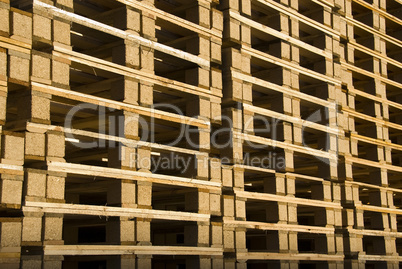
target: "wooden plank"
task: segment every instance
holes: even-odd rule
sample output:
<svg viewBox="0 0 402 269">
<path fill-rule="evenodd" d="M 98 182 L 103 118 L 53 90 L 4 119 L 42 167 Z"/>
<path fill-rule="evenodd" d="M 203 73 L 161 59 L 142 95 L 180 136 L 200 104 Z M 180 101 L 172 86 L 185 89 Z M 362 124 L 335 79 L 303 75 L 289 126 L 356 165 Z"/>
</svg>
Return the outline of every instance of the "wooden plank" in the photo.
<svg viewBox="0 0 402 269">
<path fill-rule="evenodd" d="M 320 182 L 324 181 L 324 179 L 316 177 L 304 175 L 295 173 L 287 172 L 284 174 L 287 176 L 295 177 L 297 179 L 303 179 L 311 181 L 316 181 Z"/>
<path fill-rule="evenodd" d="M 355 208 L 358 209 L 366 211 L 374 212 L 387 213 L 391 214 L 402 215 L 402 209 L 396 209 L 392 208 L 380 207 L 368 205 L 357 204 L 356 203 Z"/>
<path fill-rule="evenodd" d="M 240 197 L 245 198 L 252 200 L 273 201 L 280 202 L 293 203 L 307 206 L 318 207 L 331 208 L 338 209 L 342 209 L 342 207 L 339 203 L 329 202 L 311 199 L 307 199 L 299 198 L 288 196 L 284 196 L 272 194 L 252 192 L 242 191 L 234 190 L 236 197 Z"/>
<path fill-rule="evenodd" d="M 306 127 L 321 131 L 327 133 L 338 135 L 344 135 L 344 131 L 340 129 L 331 127 L 305 120 L 295 117 L 287 115 L 270 110 L 246 104 L 243 104 L 244 111 L 246 111 L 258 114 L 264 116 L 272 117 L 278 119 L 292 123 L 299 124 L 303 126 L 301 127 Z"/>
<path fill-rule="evenodd" d="M 222 93 L 213 92 L 213 91 L 181 82 L 169 79 L 146 72 L 138 70 L 128 67 L 110 62 L 105 60 L 90 56 L 70 50 L 64 48 L 60 46 L 54 45 L 53 55 L 57 57 L 64 58 L 68 60 L 80 63 L 88 66 L 97 68 L 111 72 L 117 74 L 126 76 L 137 79 L 137 80 L 149 82 L 164 87 L 174 90 L 190 94 L 199 96 L 203 96 L 209 98 L 215 102 L 220 103 L 221 101 Z"/>
<path fill-rule="evenodd" d="M 361 261 L 383 261 L 398 262 L 402 262 L 402 256 L 396 256 L 378 255 L 364 255 L 359 253 L 358 256 L 358 260 Z"/>
<path fill-rule="evenodd" d="M 208 222 L 210 219 L 210 215 L 206 214 L 161 210 L 130 208 L 113 207 L 105 206 L 82 205 L 78 204 L 69 204 L 55 203 L 39 202 L 25 201 L 25 206 L 22 207 L 23 212 L 29 212 L 52 213 L 74 215 L 84 215 L 99 216 L 116 217 L 139 218 L 145 218 L 169 220 L 188 221 L 204 221 Z"/>
<path fill-rule="evenodd" d="M 294 260 L 298 261 L 302 260 L 317 261 L 343 261 L 345 255 L 333 255 L 325 254 L 303 253 L 284 253 L 262 252 L 238 252 L 236 256 L 238 260 Z"/>
<path fill-rule="evenodd" d="M 23 166 L 14 165 L 10 164 L 6 164 L 0 163 L 0 174 L 20 175 L 24 175 Z"/>
<path fill-rule="evenodd" d="M 291 43 L 316 54 L 327 58 L 332 59 L 332 53 L 330 53 L 326 51 L 313 46 L 309 44 L 299 40 L 279 31 L 273 29 L 262 24 L 242 16 L 232 11 L 229 11 L 230 16 L 235 19 L 241 22 L 254 28 L 255 29 L 268 34 L 274 36 L 283 40 Z"/>
<path fill-rule="evenodd" d="M 255 230 L 263 230 L 286 231 L 290 231 L 307 233 L 318 234 L 334 234 L 335 230 L 334 228 L 313 226 L 299 225 L 286 224 L 270 223 L 258 222 L 250 221 L 228 220 L 224 220 L 224 227 L 237 228 L 243 228 Z"/>
<path fill-rule="evenodd" d="M 214 190 L 220 192 L 222 184 L 218 182 L 213 182 L 202 180 L 181 177 L 162 175 L 143 172 L 135 171 L 123 170 L 119 169 L 85 165 L 69 163 L 56 162 L 48 161 L 48 171 L 62 172 L 79 175 L 84 175 L 102 177 L 140 181 L 152 182 L 160 184 L 179 186 Z"/>
<path fill-rule="evenodd" d="M 249 171 L 265 173 L 274 174 L 277 172 L 273 169 L 270 169 L 258 167 L 251 166 L 247 165 L 236 164 L 232 167 L 239 168 Z"/>
<path fill-rule="evenodd" d="M 201 247 L 168 246 L 132 246 L 127 245 L 123 246 L 115 245 L 46 245 L 44 248 L 44 255 L 48 256 L 61 255 L 81 255 L 85 256 L 90 255 L 90 256 L 107 255 L 133 255 L 131 254 L 140 255 L 195 255 L 218 256 L 223 256 L 223 248 Z"/>
<path fill-rule="evenodd" d="M 362 230 L 350 228 L 347 228 L 348 232 L 350 233 L 367 236 L 374 236 L 389 237 L 402 238 L 402 233 L 400 232 L 395 232 L 376 230 L 368 230 L 366 229 Z"/>
<path fill-rule="evenodd" d="M 356 185 L 361 186 L 367 188 L 377 189 L 382 190 L 388 192 L 393 192 L 402 193 L 402 190 L 400 189 L 393 188 L 380 186 L 375 185 L 361 182 L 353 181 L 348 182 L 353 185 Z"/>
<path fill-rule="evenodd" d="M 58 8 L 37 0 L 34 0 L 33 4 L 36 9 L 46 14 L 47 13 L 49 18 L 53 17 L 57 17 L 63 19 L 88 27 L 92 29 L 98 30 L 103 32 L 117 37 L 135 42 L 143 46 L 145 46 L 184 60 L 197 64 L 201 67 L 209 69 L 210 65 L 209 61 L 202 58 L 186 52 L 167 46 L 127 32 L 119 29 L 96 21 Z"/>
<path fill-rule="evenodd" d="M 186 124 L 202 128 L 209 129 L 210 125 L 210 121 L 193 118 L 164 111 L 125 103 L 108 99 L 85 94 L 59 88 L 35 82 L 31 82 L 32 89 L 41 92 L 46 93 L 65 98 L 81 102 L 88 103 L 111 108 L 140 114 L 141 115 L 158 119 L 170 121 L 182 124 Z"/>
<path fill-rule="evenodd" d="M 310 155 L 317 156 L 337 161 L 337 156 L 336 154 L 323 151 L 311 148 L 309 148 L 289 143 L 275 140 L 267 138 L 256 136 L 250 134 L 246 134 L 235 131 L 233 131 L 234 138 L 235 137 L 240 138 L 246 141 L 248 141 L 268 146 L 281 148 L 291 150 L 305 154 Z"/>
<path fill-rule="evenodd" d="M 268 89 L 276 91 L 280 93 L 286 94 L 292 96 L 297 97 L 308 102 L 309 102 L 327 107 L 331 109 L 335 109 L 335 103 L 330 102 L 317 97 L 313 96 L 294 90 L 275 84 L 261 79 L 232 70 L 231 73 L 233 78 L 236 78 L 262 87 Z"/>
</svg>

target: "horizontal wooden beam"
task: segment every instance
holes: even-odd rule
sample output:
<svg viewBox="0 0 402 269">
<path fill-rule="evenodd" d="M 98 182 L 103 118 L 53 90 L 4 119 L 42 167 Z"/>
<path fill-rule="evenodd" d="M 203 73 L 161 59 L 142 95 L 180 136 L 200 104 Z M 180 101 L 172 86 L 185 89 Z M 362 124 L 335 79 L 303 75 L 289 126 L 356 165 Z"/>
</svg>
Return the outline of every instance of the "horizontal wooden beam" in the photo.
<svg viewBox="0 0 402 269">
<path fill-rule="evenodd" d="M 239 191 L 235 190 L 235 193 L 236 197 L 246 198 L 250 200 L 272 201 L 277 202 L 282 202 L 298 204 L 307 206 L 318 207 L 331 208 L 338 209 L 342 209 L 342 207 L 339 203 L 322 201 L 313 199 L 307 199 L 299 198 L 288 196 L 275 195 L 275 194 L 262 193 L 243 191 Z"/>
<path fill-rule="evenodd" d="M 66 256 L 75 255 L 91 256 L 106 255 L 128 255 L 132 254 L 139 255 L 194 255 L 217 256 L 223 256 L 223 248 L 195 247 L 169 246 L 133 246 L 103 245 L 46 245 L 44 248 L 44 255 L 48 256 L 61 255 L 68 255 Z"/>
<path fill-rule="evenodd" d="M 332 234 L 336 231 L 334 228 L 322 227 L 311 226 L 301 225 L 283 224 L 275 223 L 269 223 L 249 221 L 229 220 L 224 220 L 224 227 L 240 228 L 244 228 L 252 230 L 259 230 L 288 231 L 308 233 L 317 234 Z"/>
<path fill-rule="evenodd" d="M 208 189 L 218 191 L 220 192 L 222 184 L 217 182 L 213 182 L 189 178 L 180 177 L 149 173 L 136 171 L 124 170 L 113 168 L 102 167 L 78 164 L 68 163 L 56 162 L 48 161 L 48 171 L 62 172 L 79 175 L 83 175 L 92 176 L 112 178 L 120 179 L 124 179 L 136 181 L 144 181 L 156 183 L 161 184 L 197 188 Z"/>
<path fill-rule="evenodd" d="M 300 260 L 308 261 L 306 260 L 313 261 L 344 261 L 344 255 L 333 255 L 325 254 L 303 253 L 285 253 L 263 252 L 238 252 L 236 256 L 238 260 L 295 260 L 302 261 Z"/>
<path fill-rule="evenodd" d="M 142 218 L 168 220 L 187 221 L 192 221 L 196 222 L 199 221 L 209 222 L 211 215 L 194 213 L 184 212 L 157 210 L 150 209 L 128 208 L 86 205 L 54 203 L 26 201 L 22 209 L 25 212 L 31 212 L 52 213 L 72 215 L 81 215 L 98 216 L 115 217 Z"/>
<path fill-rule="evenodd" d="M 286 142 L 279 141 L 263 137 L 261 137 L 249 134 L 245 134 L 237 131 L 233 131 L 233 136 L 241 139 L 244 141 L 248 141 L 272 147 L 277 147 L 288 150 L 292 150 L 301 153 L 309 155 L 316 156 L 329 159 L 337 162 L 337 154 L 306 147 L 297 145 Z"/>
</svg>

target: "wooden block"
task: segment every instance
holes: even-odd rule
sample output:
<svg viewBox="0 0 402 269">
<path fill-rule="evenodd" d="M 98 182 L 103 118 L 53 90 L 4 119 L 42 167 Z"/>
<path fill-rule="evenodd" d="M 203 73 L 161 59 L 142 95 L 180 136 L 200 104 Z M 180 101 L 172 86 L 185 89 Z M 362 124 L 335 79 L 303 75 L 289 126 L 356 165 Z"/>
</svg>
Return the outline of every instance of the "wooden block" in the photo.
<svg viewBox="0 0 402 269">
<path fill-rule="evenodd" d="M 65 179 L 64 177 L 60 177 L 52 176 L 48 175 L 47 178 L 46 198 L 54 199 L 58 199 L 62 200 L 64 199 L 65 189 Z"/>
<path fill-rule="evenodd" d="M 235 247 L 237 251 L 241 251 L 246 249 L 246 232 L 238 229 L 235 232 Z"/>
<path fill-rule="evenodd" d="M 37 133 L 26 132 L 25 135 L 25 155 L 37 156 L 44 157 L 45 155 L 45 134 Z"/>
<path fill-rule="evenodd" d="M 50 19 L 36 14 L 33 14 L 33 35 L 38 37 L 43 38 L 47 40 L 51 40 L 52 29 L 51 28 L 52 24 Z"/>
<path fill-rule="evenodd" d="M 197 178 L 206 179 L 208 179 L 209 174 L 209 170 L 208 157 L 204 155 L 198 155 L 197 157 L 196 155 L 197 163 Z M 204 144 L 206 144 L 205 141 Z"/>
<path fill-rule="evenodd" d="M 125 110 L 124 115 L 124 135 L 126 138 L 133 139 L 137 139 L 139 134 L 139 115 L 135 113 L 127 112 Z"/>
<path fill-rule="evenodd" d="M 236 219 L 246 220 L 246 199 L 237 198 L 235 201 L 235 207 L 236 207 L 235 211 L 235 215 Z"/>
<path fill-rule="evenodd" d="M 39 54 L 35 53 L 36 54 L 32 54 L 32 76 L 38 78 L 50 80 L 50 59 L 43 54 Z"/>
<path fill-rule="evenodd" d="M 7 79 L 7 71 L 8 67 L 7 54 L 7 50 L 2 48 L 0 48 L 0 80 L 6 81 Z"/>
<path fill-rule="evenodd" d="M 244 188 L 244 169 L 234 167 L 233 170 L 233 181 L 234 187 L 243 188 Z"/>
<path fill-rule="evenodd" d="M 40 216 L 26 216 L 23 218 L 22 229 L 22 242 L 40 242 L 42 239 L 41 233 L 42 229 L 42 217 Z"/>
<path fill-rule="evenodd" d="M 2 5 L 0 8 L 0 32 L 7 33 L 7 35 L 10 31 L 10 13 L 9 9 L 6 8 Z"/>
<path fill-rule="evenodd" d="M 0 123 L 5 122 L 6 120 L 6 115 L 7 101 L 7 97 L 3 96 L 0 96 Z"/>
<path fill-rule="evenodd" d="M 218 89 L 222 89 L 222 71 L 214 68 L 211 68 L 211 86 Z"/>
<path fill-rule="evenodd" d="M 209 177 L 211 178 L 211 181 L 217 182 L 221 182 L 221 163 L 219 159 L 217 158 L 211 158 L 209 159 L 210 169 L 210 173 Z"/>
<path fill-rule="evenodd" d="M 16 80 L 24 82 L 28 82 L 29 81 L 30 63 L 29 59 L 10 55 L 9 58 L 9 77 Z"/>
<path fill-rule="evenodd" d="M 211 106 L 210 110 L 211 114 L 210 117 L 211 121 L 216 122 L 221 122 L 222 118 L 221 108 L 221 104 L 220 103 L 216 103 L 211 101 Z"/>
<path fill-rule="evenodd" d="M 25 142 L 24 137 L 10 134 L 5 134 L 7 135 L 3 135 L 1 142 L 2 142 L 1 150 L 2 154 L 2 158 L 8 160 L 15 161 L 19 163 L 23 162 L 24 158 L 24 144 Z"/>
<path fill-rule="evenodd" d="M 153 73 L 154 69 L 154 53 L 153 49 L 148 48 L 141 46 L 140 50 L 141 56 L 141 70 L 147 72 Z M 132 54 L 136 53 L 135 52 L 135 50 L 130 53 Z M 135 57 L 135 55 L 132 56 Z"/>
<path fill-rule="evenodd" d="M 235 42 L 239 42 L 240 40 L 240 22 L 228 16 L 224 16 L 224 24 L 223 37 Z"/>
<path fill-rule="evenodd" d="M 62 44 L 69 45 L 71 44 L 70 24 L 66 22 L 57 20 L 58 19 L 54 19 L 53 22 L 53 39 L 54 41 Z"/>
<path fill-rule="evenodd" d="M 235 247 L 235 241 L 234 230 L 232 229 L 224 228 L 223 231 L 223 246 L 226 251 L 233 251 Z M 226 266 L 225 267 L 226 269 Z"/>
<path fill-rule="evenodd" d="M 208 191 L 198 190 L 198 213 L 205 214 L 209 214 L 210 212 L 210 194 Z"/>
<path fill-rule="evenodd" d="M 142 106 L 146 106 L 148 107 L 152 105 L 153 103 L 153 85 L 151 84 L 140 83 L 139 99 L 140 103 Z"/>
<path fill-rule="evenodd" d="M 17 208 L 19 208 L 21 204 L 22 193 L 23 177 L 24 176 L 1 174 L 0 194 L 0 203 L 6 205 L 6 207 Z"/>
<path fill-rule="evenodd" d="M 223 241 L 223 230 L 222 223 L 218 222 L 211 222 L 211 234 L 210 232 L 211 238 L 211 247 L 222 247 Z"/>
<path fill-rule="evenodd" d="M 233 218 L 234 216 L 235 211 L 234 198 L 233 196 L 224 195 L 222 196 L 223 202 L 223 216 L 226 217 Z"/>
<path fill-rule="evenodd" d="M 212 15 L 212 28 L 213 28 L 219 31 L 223 31 L 223 13 L 221 11 L 214 8 L 211 9 Z"/>
<path fill-rule="evenodd" d="M 247 25 L 241 24 L 240 31 L 241 29 L 241 42 L 248 44 L 251 44 L 251 27 Z"/>
<path fill-rule="evenodd" d="M 142 28 L 141 30 L 144 37 L 148 38 L 154 38 L 155 36 L 155 18 L 153 15 L 147 14 L 145 16 L 143 12 L 142 19 Z"/>
<path fill-rule="evenodd" d="M 65 138 L 64 134 L 60 133 L 48 133 L 47 136 L 47 151 L 46 153 L 48 157 L 58 157 L 63 158 L 65 155 Z"/>
<path fill-rule="evenodd" d="M 221 42 L 213 42 L 216 40 L 212 40 L 210 44 L 211 50 L 210 54 L 211 56 L 211 61 L 220 64 L 222 62 L 222 58 L 221 47 L 222 47 Z"/>
<path fill-rule="evenodd" d="M 222 214 L 221 211 L 221 196 L 222 195 L 218 194 L 211 193 L 210 196 L 209 200 L 210 202 L 209 209 L 210 207 L 210 212 L 212 215 L 216 215 L 219 216 Z"/>
<path fill-rule="evenodd" d="M 46 178 L 47 180 L 46 172 L 41 170 L 32 169 L 28 169 L 25 174 L 24 191 L 25 195 L 28 196 L 36 197 L 40 197 L 44 198 L 46 194 Z"/>
<path fill-rule="evenodd" d="M 21 40 L 21 38 L 27 40 L 32 40 L 32 15 L 26 12 L 20 11 L 22 10 L 12 9 L 12 13 L 11 28 L 11 34 L 16 36 L 17 39 Z"/>
<path fill-rule="evenodd" d="M 52 79 L 55 83 L 65 85 L 69 85 L 70 77 L 70 68 L 68 64 L 54 60 L 52 62 Z"/>
<path fill-rule="evenodd" d="M 222 182 L 223 186 L 228 187 L 232 187 L 233 185 L 233 171 L 231 167 L 227 166 L 223 166 L 222 169 Z"/>
<path fill-rule="evenodd" d="M 137 32 L 140 32 L 141 30 L 141 14 L 137 10 L 131 9 L 129 6 L 128 8 L 127 6 L 126 11 L 127 29 L 130 30 Z M 117 18 L 120 19 L 122 18 Z"/>
<path fill-rule="evenodd" d="M 152 206 L 152 182 L 137 181 L 137 202 L 139 206 L 143 206 L 150 207 Z"/>
<path fill-rule="evenodd" d="M 137 150 L 137 168 L 139 169 L 143 169 L 150 170 L 151 168 L 151 150 L 150 148 L 140 147 Z"/>
<path fill-rule="evenodd" d="M 16 222 L 12 221 L 14 222 L 0 222 L 0 247 L 4 248 L 11 247 L 20 247 L 21 245 L 21 230 L 22 226 L 21 222 Z"/>
<path fill-rule="evenodd" d="M 142 245 L 146 245 L 150 243 L 151 238 L 150 221 L 147 220 L 137 219 L 136 232 L 136 237 L 138 244 Z"/>
<path fill-rule="evenodd" d="M 63 218 L 61 217 L 51 217 L 48 216 L 44 217 L 44 224 L 43 222 L 44 230 L 44 236 L 43 240 L 46 241 L 58 241 L 62 240 L 63 222 Z"/>
</svg>

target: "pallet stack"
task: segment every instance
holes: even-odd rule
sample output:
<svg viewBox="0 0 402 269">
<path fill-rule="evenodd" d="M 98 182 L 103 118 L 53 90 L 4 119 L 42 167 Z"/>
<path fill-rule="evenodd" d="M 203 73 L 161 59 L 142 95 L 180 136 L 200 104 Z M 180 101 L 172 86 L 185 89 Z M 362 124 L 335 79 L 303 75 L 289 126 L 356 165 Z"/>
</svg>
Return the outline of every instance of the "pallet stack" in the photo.
<svg viewBox="0 0 402 269">
<path fill-rule="evenodd" d="M 0 0 L 0 268 L 150 268 L 398 268 L 402 246 L 401 221 L 402 187 L 399 183 L 401 177 L 402 43 L 401 39 L 402 7 L 400 1 L 326 0 L 205 0 L 199 1 L 115 0 Z"/>
<path fill-rule="evenodd" d="M 347 95 L 347 104 L 342 109 L 349 123 L 348 134 L 350 142 L 350 154 L 345 155 L 345 209 L 347 216 L 344 226 L 347 236 L 345 244 L 351 266 L 377 268 L 388 266 L 388 268 L 398 268 L 400 261 L 400 231 L 398 221 L 400 214 L 400 187 L 401 165 L 400 158 L 401 150 L 399 137 L 401 128 L 400 111 L 401 66 L 400 49 L 402 44 L 400 33 L 401 16 L 400 11 L 400 3 L 395 1 L 376 1 L 369 3 L 362 1 L 346 1 L 340 5 L 339 14 L 345 16 L 341 24 L 341 38 L 345 40 L 345 54 L 341 62 L 343 75 L 342 77 Z"/>
</svg>

